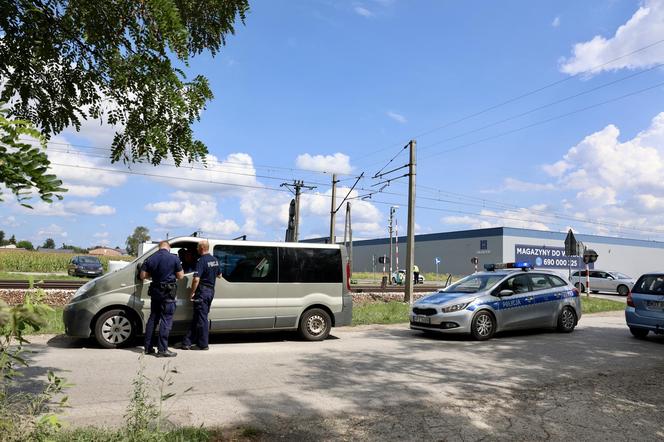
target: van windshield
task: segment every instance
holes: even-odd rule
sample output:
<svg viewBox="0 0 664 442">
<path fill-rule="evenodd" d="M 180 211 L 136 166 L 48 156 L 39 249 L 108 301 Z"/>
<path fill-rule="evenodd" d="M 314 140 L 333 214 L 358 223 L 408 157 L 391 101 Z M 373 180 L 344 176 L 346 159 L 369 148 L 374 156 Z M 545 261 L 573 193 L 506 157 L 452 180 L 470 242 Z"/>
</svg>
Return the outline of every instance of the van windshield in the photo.
<svg viewBox="0 0 664 442">
<path fill-rule="evenodd" d="M 80 257 L 79 258 L 79 262 L 87 264 L 98 264 L 100 263 L 99 259 L 95 257 L 86 256 L 82 256 Z"/>
<path fill-rule="evenodd" d="M 483 274 L 479 275 L 471 275 L 466 277 L 444 289 L 443 292 L 475 293 L 480 291 L 489 290 L 494 287 L 497 283 L 503 279 L 505 275 Z"/>
</svg>

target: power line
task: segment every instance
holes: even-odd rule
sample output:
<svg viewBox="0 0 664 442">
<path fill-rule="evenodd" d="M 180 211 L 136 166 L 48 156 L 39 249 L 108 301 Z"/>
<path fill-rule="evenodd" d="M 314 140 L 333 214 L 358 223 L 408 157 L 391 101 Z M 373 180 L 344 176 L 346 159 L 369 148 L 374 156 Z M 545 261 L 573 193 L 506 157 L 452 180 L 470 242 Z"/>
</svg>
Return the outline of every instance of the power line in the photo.
<svg viewBox="0 0 664 442">
<path fill-rule="evenodd" d="M 253 164 L 250 165 L 255 168 L 264 169 L 273 169 L 286 170 L 294 172 L 304 172 L 328 175 L 333 173 L 337 173 L 337 175 L 348 176 L 350 180 L 356 178 L 353 174 L 333 172 L 334 171 L 324 171 L 311 169 L 295 168 L 281 166 Z M 105 147 L 87 145 L 65 142 L 49 141 L 45 143 L 52 145 L 72 146 L 77 148 L 98 150 L 110 153 L 110 149 Z M 218 161 L 211 162 L 226 167 L 233 167 L 228 165 L 232 165 L 247 166 L 247 163 L 227 160 L 222 161 L 216 160 Z M 32 139 L 20 138 L 21 141 L 33 142 L 36 141 Z M 177 166 L 180 167 L 187 167 L 185 166 Z"/>
<path fill-rule="evenodd" d="M 580 72 L 531 90 L 493 105 L 491 105 L 482 109 L 428 130 L 426 130 L 410 137 L 412 139 L 420 138 L 442 129 L 444 129 L 468 120 L 484 114 L 491 111 L 515 102 L 574 79 L 585 73 Z M 658 45 L 664 43 L 664 38 L 652 43 L 593 67 L 588 71 L 594 72 L 617 61 L 646 50 Z M 380 152 L 391 149 L 398 146 L 400 144 L 395 144 L 382 148 L 369 152 L 363 156 L 356 159 L 366 158 Z"/>
<path fill-rule="evenodd" d="M 491 140 L 515 133 L 544 124 L 573 115 L 589 110 L 636 95 L 664 86 L 664 81 L 654 85 L 616 97 L 562 114 L 532 123 L 528 125 L 520 127 L 478 140 L 460 145 L 434 153 L 422 158 L 425 159 L 430 158 L 442 154 L 458 150 Z M 425 150 L 434 146 L 445 142 L 445 139 L 426 145 Z"/>
<path fill-rule="evenodd" d="M 456 135 L 439 141 L 436 143 L 441 143 L 454 140 L 487 129 L 522 117 L 536 112 L 579 97 L 633 78 L 664 66 L 664 62 L 642 71 L 637 72 L 616 80 L 594 87 L 572 95 L 532 108 L 528 110 L 485 125 Z M 421 149 L 423 150 L 431 147 L 432 145 Z"/>
</svg>

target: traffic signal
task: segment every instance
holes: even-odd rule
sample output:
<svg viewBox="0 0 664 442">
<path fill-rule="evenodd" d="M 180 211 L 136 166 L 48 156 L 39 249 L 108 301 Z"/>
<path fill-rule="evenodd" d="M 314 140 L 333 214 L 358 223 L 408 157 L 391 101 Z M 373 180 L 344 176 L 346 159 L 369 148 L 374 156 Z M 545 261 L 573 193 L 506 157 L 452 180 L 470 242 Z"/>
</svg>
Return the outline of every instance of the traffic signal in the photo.
<svg viewBox="0 0 664 442">
<path fill-rule="evenodd" d="M 598 255 L 595 251 L 591 249 L 588 249 L 584 252 L 583 257 L 583 263 L 588 264 L 596 262 Z"/>
</svg>

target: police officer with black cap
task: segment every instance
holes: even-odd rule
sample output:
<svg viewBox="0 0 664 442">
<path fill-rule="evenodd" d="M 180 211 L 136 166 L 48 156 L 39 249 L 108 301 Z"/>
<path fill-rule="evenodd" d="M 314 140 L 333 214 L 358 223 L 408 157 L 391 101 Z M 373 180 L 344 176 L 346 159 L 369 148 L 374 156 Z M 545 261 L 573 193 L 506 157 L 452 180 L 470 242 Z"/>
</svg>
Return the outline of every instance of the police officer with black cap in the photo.
<svg viewBox="0 0 664 442">
<path fill-rule="evenodd" d="M 209 254 L 209 242 L 204 240 L 198 243 L 198 252 L 200 256 L 195 269 L 193 276 L 190 298 L 194 304 L 194 312 L 191 327 L 183 340 L 181 350 L 189 350 L 193 348 L 192 343 L 196 345 L 195 349 L 202 350 L 208 350 L 209 323 L 208 319 L 211 303 L 214 297 L 214 291 L 216 279 L 221 277 L 221 270 L 218 262 L 216 258 Z"/>
<path fill-rule="evenodd" d="M 149 289 L 151 300 L 151 312 L 146 325 L 144 349 L 145 354 L 154 354 L 154 348 L 152 342 L 155 326 L 159 324 L 159 328 L 156 357 L 173 357 L 177 354 L 168 350 L 168 338 L 172 325 L 176 304 L 176 280 L 184 278 L 184 273 L 178 257 L 170 253 L 170 244 L 166 241 L 160 241 L 159 250 L 144 261 L 141 267 L 140 280 L 151 278 L 151 283 Z"/>
</svg>

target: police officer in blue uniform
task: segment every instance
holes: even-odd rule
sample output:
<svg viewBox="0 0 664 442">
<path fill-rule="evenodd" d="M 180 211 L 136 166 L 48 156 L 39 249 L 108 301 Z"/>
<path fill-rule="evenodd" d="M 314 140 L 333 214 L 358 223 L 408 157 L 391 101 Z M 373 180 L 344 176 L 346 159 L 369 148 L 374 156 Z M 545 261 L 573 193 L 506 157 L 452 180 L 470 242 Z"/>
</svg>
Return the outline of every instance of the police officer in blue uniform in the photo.
<svg viewBox="0 0 664 442">
<path fill-rule="evenodd" d="M 176 280 L 184 278 L 184 273 L 178 257 L 170 253 L 170 246 L 167 241 L 159 242 L 159 250 L 144 261 L 141 267 L 140 280 L 151 278 L 151 283 L 149 289 L 149 294 L 151 298 L 151 309 L 149 318 L 146 325 L 145 334 L 144 350 L 145 354 L 154 354 L 154 348 L 152 343 L 154 330 L 158 323 L 159 328 L 156 357 L 173 357 L 177 354 L 168 350 L 168 338 L 172 325 L 175 308 Z"/>
<path fill-rule="evenodd" d="M 183 340 L 181 349 L 185 350 L 189 350 L 193 348 L 191 344 L 195 344 L 198 350 L 208 350 L 209 323 L 208 316 L 213 298 L 216 279 L 221 277 L 221 270 L 217 259 L 209 253 L 209 242 L 204 240 L 198 243 L 198 250 L 200 257 L 197 263 L 193 276 L 190 298 L 194 304 L 193 310 L 194 312 L 190 329 Z"/>
</svg>

